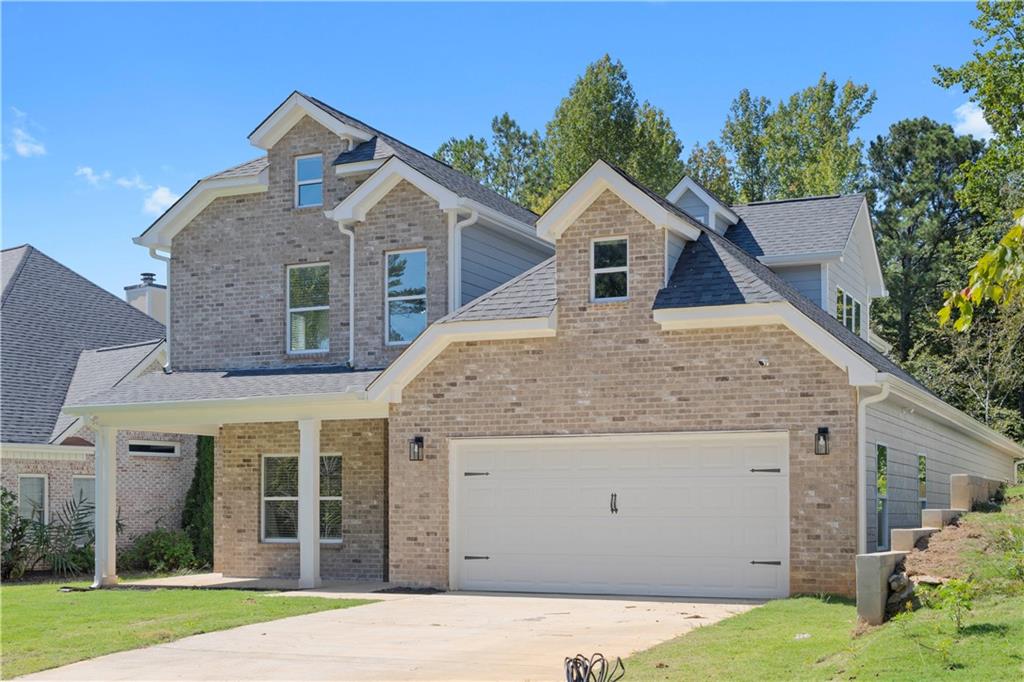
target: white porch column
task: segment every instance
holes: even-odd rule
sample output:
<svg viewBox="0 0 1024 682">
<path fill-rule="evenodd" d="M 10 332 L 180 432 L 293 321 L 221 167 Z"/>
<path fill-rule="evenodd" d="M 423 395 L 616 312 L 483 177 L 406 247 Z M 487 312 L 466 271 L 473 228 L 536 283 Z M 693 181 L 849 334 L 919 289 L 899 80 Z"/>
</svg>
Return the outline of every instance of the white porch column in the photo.
<svg viewBox="0 0 1024 682">
<path fill-rule="evenodd" d="M 95 565 L 94 588 L 116 585 L 118 581 L 116 570 L 116 554 L 117 466 L 116 446 L 117 430 L 113 427 L 95 426 Z"/>
<path fill-rule="evenodd" d="M 319 493 L 320 487 L 320 435 L 321 421 L 316 419 L 307 419 L 298 421 L 300 439 L 298 469 L 298 532 L 300 563 L 300 573 L 299 586 L 303 588 L 319 587 L 320 583 Z"/>
</svg>

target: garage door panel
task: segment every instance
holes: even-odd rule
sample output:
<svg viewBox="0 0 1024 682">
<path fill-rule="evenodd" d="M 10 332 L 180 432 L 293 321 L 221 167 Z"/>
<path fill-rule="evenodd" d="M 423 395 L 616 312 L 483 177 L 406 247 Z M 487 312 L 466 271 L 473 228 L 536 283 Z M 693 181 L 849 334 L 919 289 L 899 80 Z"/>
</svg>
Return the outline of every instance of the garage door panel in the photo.
<svg viewBox="0 0 1024 682">
<path fill-rule="evenodd" d="M 617 438 L 612 442 L 597 438 L 516 439 L 457 447 L 453 470 L 453 585 L 463 589 L 666 595 L 773 597 L 788 593 L 788 448 L 786 438 L 718 435 Z M 486 476 L 462 476 L 465 471 L 486 472 Z M 617 513 L 612 513 L 611 494 L 615 493 Z M 464 561 L 465 555 L 490 557 Z M 779 472 L 754 472 L 750 469 L 775 469 Z M 768 560 L 779 565 L 750 564 Z"/>
</svg>

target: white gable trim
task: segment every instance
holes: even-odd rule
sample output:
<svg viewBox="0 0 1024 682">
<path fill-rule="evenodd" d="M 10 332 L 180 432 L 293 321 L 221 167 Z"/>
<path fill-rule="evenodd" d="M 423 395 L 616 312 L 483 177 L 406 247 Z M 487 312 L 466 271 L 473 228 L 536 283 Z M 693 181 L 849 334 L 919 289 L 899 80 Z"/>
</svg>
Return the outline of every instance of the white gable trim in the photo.
<svg viewBox="0 0 1024 682">
<path fill-rule="evenodd" d="M 868 296 L 873 298 L 887 296 L 888 292 L 885 287 L 883 274 L 874 240 L 872 223 L 868 206 L 866 199 L 863 199 L 846 244 L 844 252 L 853 244 L 854 248 L 860 249 L 860 255 L 865 278 L 868 286 Z"/>
<path fill-rule="evenodd" d="M 385 163 L 386 159 L 374 159 L 363 161 L 339 164 L 335 165 L 335 174 L 340 177 L 372 172 L 379 168 Z"/>
<path fill-rule="evenodd" d="M 196 183 L 140 236 L 133 238 L 133 242 L 144 247 L 170 252 L 172 239 L 212 202 L 218 198 L 263 192 L 268 190 L 268 169 L 265 169 L 256 175 L 205 179 Z"/>
<path fill-rule="evenodd" d="M 401 402 L 403 389 L 446 348 L 455 342 L 553 337 L 556 333 L 556 312 L 547 317 L 475 321 L 458 321 L 431 325 L 380 375 L 367 388 L 367 398 L 372 402 L 383 400 L 396 403 Z"/>
<path fill-rule="evenodd" d="M 598 160 L 537 221 L 537 235 L 552 243 L 606 190 L 611 191 L 658 228 L 668 229 L 691 241 L 698 239 L 701 233 L 699 229 L 661 205 L 626 179 L 618 172 L 605 162 Z"/>
<path fill-rule="evenodd" d="M 437 201 L 441 210 L 455 209 L 460 207 L 459 197 L 455 193 L 411 167 L 396 157 L 392 157 L 372 175 L 333 209 L 325 212 L 326 217 L 342 223 L 360 222 L 365 220 L 367 212 L 372 208 L 403 180 L 407 181 L 429 196 Z"/>
<path fill-rule="evenodd" d="M 731 225 L 739 223 L 739 216 L 733 212 L 731 208 L 717 200 L 700 185 L 689 176 L 685 176 L 669 193 L 666 198 L 674 205 L 688 189 L 709 207 L 709 228 L 714 229 L 715 215 L 719 215 Z"/>
<path fill-rule="evenodd" d="M 94 447 L 90 445 L 72 446 L 32 443 L 2 443 L 0 447 L 0 460 L 32 460 L 55 461 L 87 461 L 94 456 Z"/>
<path fill-rule="evenodd" d="M 298 92 L 294 92 L 247 137 L 252 145 L 268 151 L 275 144 L 297 123 L 306 115 L 318 123 L 342 138 L 348 139 L 354 143 L 366 141 L 372 138 L 372 134 L 344 123 Z"/>
</svg>

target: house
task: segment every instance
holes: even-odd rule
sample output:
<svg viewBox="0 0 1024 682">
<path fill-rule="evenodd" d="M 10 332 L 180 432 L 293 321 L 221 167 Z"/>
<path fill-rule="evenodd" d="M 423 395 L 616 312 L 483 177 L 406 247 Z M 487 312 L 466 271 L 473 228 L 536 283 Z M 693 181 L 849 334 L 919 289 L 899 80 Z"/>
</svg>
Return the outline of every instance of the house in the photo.
<svg viewBox="0 0 1024 682">
<path fill-rule="evenodd" d="M 170 372 L 143 374 L 64 410 L 94 419 L 103 443 L 140 426 L 215 435 L 215 570 L 228 575 L 297 577 L 308 588 L 325 577 L 443 588 L 770 598 L 804 592 L 854 593 L 854 555 L 883 545 L 886 528 L 918 524 L 921 505 L 948 505 L 948 473 L 965 472 L 1007 479 L 1023 448 L 939 400 L 870 343 L 871 300 L 885 294 L 864 197 L 821 197 L 729 207 L 690 178 L 662 198 L 605 162 L 597 162 L 542 216 L 536 216 L 428 156 L 312 97 L 295 92 L 248 136 L 267 156 L 201 180 L 135 241 L 168 263 Z M 97 583 L 117 582 L 112 553 L 97 552 Z M 101 497 L 100 535 L 116 500 Z M 110 450 L 97 448 L 102 472 Z"/>
<path fill-rule="evenodd" d="M 105 291 L 30 245 L 2 250 L 2 352 L 0 356 L 0 411 L 0 484 L 17 495 L 21 515 L 45 522 L 55 519 L 71 500 L 95 500 L 94 436 L 88 419 L 62 414 L 61 407 L 146 372 L 161 369 L 165 359 L 164 324 Z M 157 526 L 179 527 L 185 494 L 191 482 L 195 460 L 195 437 L 135 430 L 120 433 L 116 445 L 118 507 L 123 531 L 116 540 L 122 545 Z M 146 280 L 129 288 L 141 306 L 161 286 Z"/>
</svg>

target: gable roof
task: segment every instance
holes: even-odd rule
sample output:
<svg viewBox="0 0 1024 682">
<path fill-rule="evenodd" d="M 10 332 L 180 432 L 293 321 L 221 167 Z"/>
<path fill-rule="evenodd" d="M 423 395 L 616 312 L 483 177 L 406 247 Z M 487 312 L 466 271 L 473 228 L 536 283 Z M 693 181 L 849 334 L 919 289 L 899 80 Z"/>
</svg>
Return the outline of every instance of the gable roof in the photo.
<svg viewBox="0 0 1024 682">
<path fill-rule="evenodd" d="M 3 251 L 4 283 L 0 338 L 0 442 L 44 443 L 49 442 L 82 350 L 163 338 L 165 331 L 162 324 L 30 246 Z M 7 272 L 8 264 L 14 264 L 14 272 Z"/>
<path fill-rule="evenodd" d="M 157 360 L 159 350 L 163 344 L 163 340 L 153 340 L 139 343 L 82 351 L 66 394 L 64 404 L 73 404 L 87 397 L 115 386 L 135 371 L 143 369 Z M 50 439 L 50 443 L 58 443 L 65 438 L 74 434 L 75 426 L 81 419 L 62 413 L 57 418 Z"/>
<path fill-rule="evenodd" d="M 551 257 L 489 292 L 469 302 L 446 317 L 443 321 L 475 321 L 543 317 L 548 317 L 554 309 L 557 299 L 555 282 L 556 268 L 555 257 Z"/>
<path fill-rule="evenodd" d="M 759 202 L 731 207 L 741 220 L 727 230 L 726 237 L 755 257 L 792 257 L 842 253 L 848 242 L 857 217 L 865 200 L 864 194 L 854 194 Z"/>
</svg>

